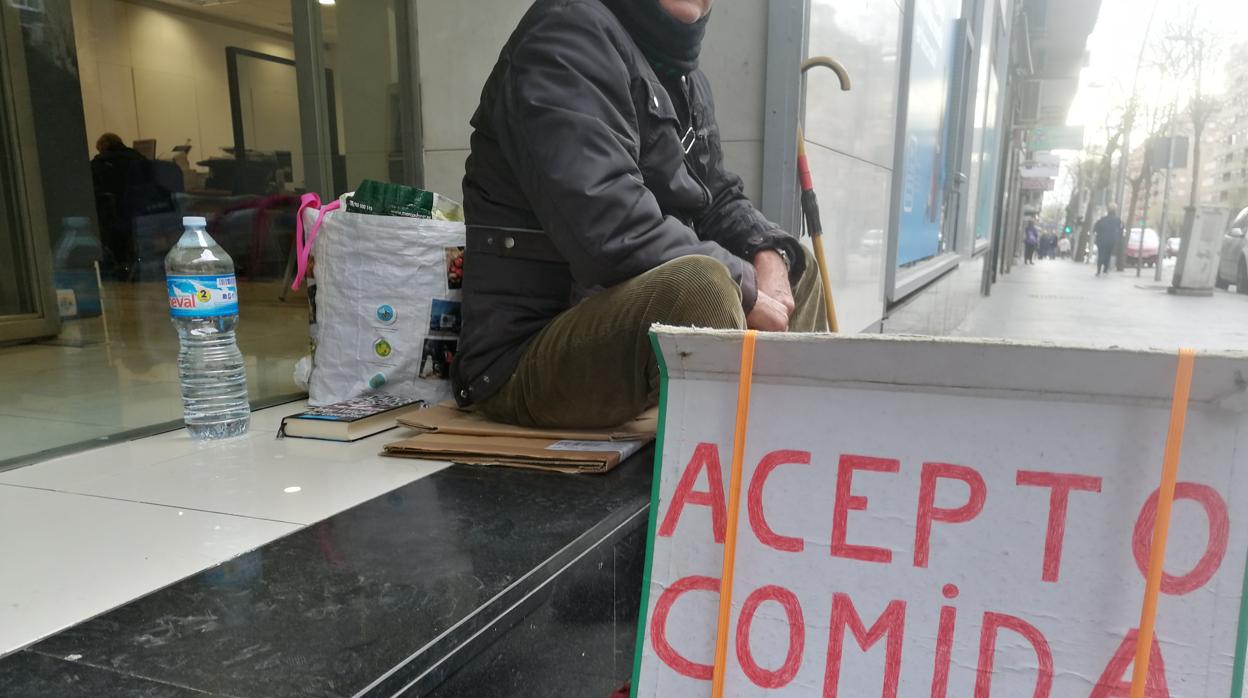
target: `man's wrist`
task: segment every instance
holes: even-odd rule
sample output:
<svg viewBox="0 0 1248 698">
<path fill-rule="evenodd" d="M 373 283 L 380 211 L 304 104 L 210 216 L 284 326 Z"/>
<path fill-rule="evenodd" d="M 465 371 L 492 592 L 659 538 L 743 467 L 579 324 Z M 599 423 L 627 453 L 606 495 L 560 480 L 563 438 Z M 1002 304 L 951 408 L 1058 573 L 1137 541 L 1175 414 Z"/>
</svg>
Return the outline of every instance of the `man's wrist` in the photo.
<svg viewBox="0 0 1248 698">
<path fill-rule="evenodd" d="M 753 263 L 756 268 L 769 266 L 782 265 L 786 273 L 789 271 L 791 263 L 786 252 L 779 249 L 768 248 L 757 252 L 754 256 Z"/>
</svg>

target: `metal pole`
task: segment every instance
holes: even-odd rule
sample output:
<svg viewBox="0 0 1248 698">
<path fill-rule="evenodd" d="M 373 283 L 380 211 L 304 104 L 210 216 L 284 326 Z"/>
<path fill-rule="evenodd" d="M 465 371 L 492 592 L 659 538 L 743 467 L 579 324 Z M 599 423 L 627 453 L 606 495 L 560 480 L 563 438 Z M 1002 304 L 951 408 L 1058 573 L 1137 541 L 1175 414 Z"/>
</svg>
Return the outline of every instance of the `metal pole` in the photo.
<svg viewBox="0 0 1248 698">
<path fill-rule="evenodd" d="M 328 94 L 325 78 L 325 57 L 319 3 L 315 0 L 291 0 L 297 87 L 306 188 L 321 195 L 325 199 L 332 199 L 337 193 L 333 191 L 332 158 L 330 140 Z"/>
<path fill-rule="evenodd" d="M 797 144 L 794 135 L 799 129 L 804 104 L 801 65 L 806 52 L 807 3 L 803 0 L 770 0 L 768 4 L 768 35 L 765 71 L 766 75 L 763 151 L 763 183 L 760 203 L 762 212 L 780 227 L 796 234 L 801 230 L 797 173 Z"/>
<path fill-rule="evenodd" d="M 420 81 L 419 32 L 417 18 L 417 0 L 397 0 L 394 4 L 399 75 L 401 133 L 404 180 L 407 185 L 425 188 L 424 145 Z"/>
<path fill-rule="evenodd" d="M 1177 118 L 1177 93 L 1176 100 L 1172 108 L 1167 147 L 1167 158 L 1162 210 L 1159 228 L 1159 243 L 1155 265 L 1154 280 L 1158 282 L 1162 281 L 1163 252 L 1170 200 L 1170 190 L 1172 170 L 1174 161 L 1175 125 Z M 1144 247 L 1144 233 L 1142 229 L 1141 236 L 1140 254 L 1142 259 Z"/>
</svg>

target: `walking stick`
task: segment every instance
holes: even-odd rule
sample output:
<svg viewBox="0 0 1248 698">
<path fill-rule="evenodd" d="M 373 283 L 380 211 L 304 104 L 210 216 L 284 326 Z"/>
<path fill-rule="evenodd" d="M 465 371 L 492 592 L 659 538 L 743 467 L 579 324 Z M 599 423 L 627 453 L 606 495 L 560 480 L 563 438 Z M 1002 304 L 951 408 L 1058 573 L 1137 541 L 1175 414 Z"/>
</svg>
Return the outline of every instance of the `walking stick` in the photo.
<svg viewBox="0 0 1248 698">
<path fill-rule="evenodd" d="M 819 270 L 827 317 L 829 331 L 835 333 L 839 330 L 822 237 L 822 225 L 807 156 L 804 145 L 804 135 L 800 126 L 797 133 L 798 153 L 798 173 L 801 190 L 801 206 L 814 251 Z M 848 91 L 851 87 L 848 72 L 835 60 L 827 56 L 810 57 L 802 63 L 801 70 L 803 74 L 812 67 L 820 66 L 831 69 L 838 78 L 842 91 Z"/>
</svg>

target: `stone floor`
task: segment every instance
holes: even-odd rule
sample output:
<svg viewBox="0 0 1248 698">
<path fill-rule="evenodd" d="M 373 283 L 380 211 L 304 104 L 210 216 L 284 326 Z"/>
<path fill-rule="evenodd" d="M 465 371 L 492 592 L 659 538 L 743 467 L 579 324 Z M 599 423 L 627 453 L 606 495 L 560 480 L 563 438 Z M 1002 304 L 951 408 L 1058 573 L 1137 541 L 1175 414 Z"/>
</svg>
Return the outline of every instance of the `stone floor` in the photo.
<svg viewBox="0 0 1248 698">
<path fill-rule="evenodd" d="M 1211 297 L 1174 296 L 1167 293 L 1174 262 L 1166 262 L 1161 283 L 1154 280 L 1154 270 L 1146 267 L 1138 278 L 1134 268 L 1100 277 L 1095 276 L 1094 266 L 1061 259 L 1037 261 L 1033 266 L 1016 265 L 1009 275 L 1000 275 L 990 297 L 982 299 L 953 333 L 957 336 L 1003 338 L 1068 344 L 1175 350 L 1182 345 L 1204 350 L 1248 349 L 1248 296 L 1216 289 Z"/>
</svg>

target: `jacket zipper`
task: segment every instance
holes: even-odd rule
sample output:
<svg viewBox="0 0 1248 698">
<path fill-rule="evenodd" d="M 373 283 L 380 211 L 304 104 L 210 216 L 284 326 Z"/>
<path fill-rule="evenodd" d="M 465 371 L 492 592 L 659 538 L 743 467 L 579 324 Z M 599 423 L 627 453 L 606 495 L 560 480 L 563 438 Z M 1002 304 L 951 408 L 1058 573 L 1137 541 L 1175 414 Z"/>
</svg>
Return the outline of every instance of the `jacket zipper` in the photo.
<svg viewBox="0 0 1248 698">
<path fill-rule="evenodd" d="M 690 147 L 689 151 L 685 152 L 686 166 L 691 176 L 702 189 L 704 200 L 704 206 L 710 206 L 712 199 L 710 191 L 698 173 L 696 168 L 688 162 L 688 155 L 696 144 L 697 139 L 701 137 L 700 118 L 696 113 L 690 89 L 686 75 L 681 75 L 680 80 L 682 95 L 685 100 L 689 123 L 688 127 L 693 134 L 694 140 Z"/>
</svg>

